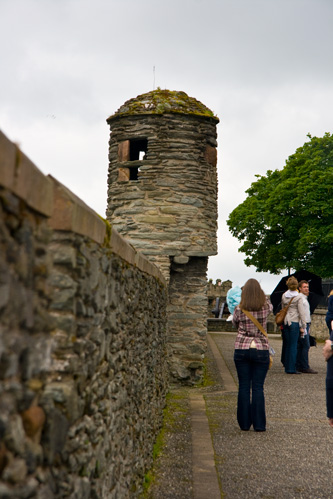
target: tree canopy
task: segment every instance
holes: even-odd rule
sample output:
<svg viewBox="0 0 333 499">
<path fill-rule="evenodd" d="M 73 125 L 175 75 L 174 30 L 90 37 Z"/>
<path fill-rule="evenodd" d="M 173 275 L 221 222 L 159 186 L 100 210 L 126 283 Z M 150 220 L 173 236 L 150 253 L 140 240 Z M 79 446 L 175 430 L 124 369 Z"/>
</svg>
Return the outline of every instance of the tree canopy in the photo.
<svg viewBox="0 0 333 499">
<path fill-rule="evenodd" d="M 292 155 L 288 158 L 283 170 L 267 171 L 266 176 L 256 175 L 257 179 L 246 192 L 248 197 L 230 213 L 227 223 L 231 232 L 242 244 L 238 251 L 245 253 L 246 257 L 244 261 L 247 266 L 254 265 L 257 271 L 267 271 L 275 275 L 288 268 L 299 270 L 304 268 L 323 277 L 333 277 L 333 236 L 333 135 L 327 133 L 321 138 L 308 136 L 309 140 Z"/>
</svg>

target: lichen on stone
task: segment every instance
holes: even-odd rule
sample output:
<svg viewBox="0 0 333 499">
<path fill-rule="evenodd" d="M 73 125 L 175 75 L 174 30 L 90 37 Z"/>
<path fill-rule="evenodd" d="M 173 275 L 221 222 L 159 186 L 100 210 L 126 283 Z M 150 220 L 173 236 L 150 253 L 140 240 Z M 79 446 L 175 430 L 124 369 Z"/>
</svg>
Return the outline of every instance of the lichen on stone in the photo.
<svg viewBox="0 0 333 499">
<path fill-rule="evenodd" d="M 213 118 L 218 122 L 218 119 L 211 110 L 199 101 L 192 97 L 189 97 L 184 91 L 177 91 L 163 90 L 160 88 L 138 96 L 125 102 L 113 115 L 109 117 L 107 121 L 120 116 L 125 115 L 152 114 L 163 114 L 172 113 L 202 116 Z"/>
</svg>

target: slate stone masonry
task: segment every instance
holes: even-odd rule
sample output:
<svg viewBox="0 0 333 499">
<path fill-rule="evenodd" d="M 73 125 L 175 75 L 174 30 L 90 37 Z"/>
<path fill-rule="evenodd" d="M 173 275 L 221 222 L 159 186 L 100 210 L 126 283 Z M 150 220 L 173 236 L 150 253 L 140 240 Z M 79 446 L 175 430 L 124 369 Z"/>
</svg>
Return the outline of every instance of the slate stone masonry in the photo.
<svg viewBox="0 0 333 499">
<path fill-rule="evenodd" d="M 217 141 L 216 126 L 219 120 L 210 110 L 197 100 L 182 92 L 157 89 L 125 102 L 107 121 L 110 126 L 108 194 L 107 218 L 118 231 L 135 247 L 159 267 L 169 285 L 168 321 L 169 325 L 168 347 L 170 372 L 174 380 L 190 384 L 199 381 L 202 375 L 204 353 L 206 349 L 206 322 L 207 306 L 206 277 L 208 256 L 217 254 L 216 234 L 217 228 Z"/>
<path fill-rule="evenodd" d="M 45 176 L 0 132 L 0 497 L 9 498 L 123 498 L 139 496 L 145 471 L 151 466 L 153 445 L 162 422 L 162 415 L 168 383 L 166 356 L 166 316 L 167 290 L 165 281 L 159 270 L 133 249 L 104 221 L 72 193 L 54 179 Z"/>
<path fill-rule="evenodd" d="M 116 114 L 108 120 L 111 126 L 109 180 L 107 216 L 117 230 L 134 246 L 158 265 L 168 281 L 170 270 L 170 256 L 185 264 L 192 255 L 205 257 L 217 253 L 216 238 L 217 222 L 216 119 L 181 114 L 125 116 Z M 130 145 L 143 136 L 147 138 L 147 148 L 144 159 L 137 161 L 130 160 Z M 129 170 L 138 168 L 138 179 L 124 178 L 120 171 Z M 214 150 L 210 157 L 206 151 Z M 123 152 L 127 146 L 128 153 Z"/>
<path fill-rule="evenodd" d="M 169 368 L 171 376 L 176 379 L 197 381 L 199 376 L 203 375 L 203 361 L 206 348 L 207 320 L 206 312 L 207 308 L 206 291 L 207 282 L 205 277 L 206 273 L 207 258 L 192 257 L 187 265 L 173 263 L 171 269 L 169 288 L 168 319 L 168 347 L 170 351 Z"/>
</svg>

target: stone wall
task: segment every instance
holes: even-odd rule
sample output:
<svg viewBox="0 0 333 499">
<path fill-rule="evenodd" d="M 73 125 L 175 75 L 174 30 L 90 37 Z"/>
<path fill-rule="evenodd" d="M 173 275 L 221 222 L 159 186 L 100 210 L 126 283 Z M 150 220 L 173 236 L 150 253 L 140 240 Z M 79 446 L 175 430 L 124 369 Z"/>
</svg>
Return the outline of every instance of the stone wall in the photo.
<svg viewBox="0 0 333 499">
<path fill-rule="evenodd" d="M 187 383 L 198 382 L 203 373 L 203 361 L 206 348 L 207 320 L 206 313 L 207 307 L 206 288 L 207 284 L 206 277 L 207 259 L 192 257 L 187 265 L 173 263 L 171 268 L 169 288 L 168 319 L 168 347 L 170 352 L 169 369 L 172 377 Z"/>
<path fill-rule="evenodd" d="M 224 318 L 208 318 L 207 321 L 207 330 L 210 332 L 231 332 L 235 333 L 235 339 L 236 337 L 237 331 L 235 327 L 233 326 L 232 321 L 228 321 Z"/>
<path fill-rule="evenodd" d="M 109 178 L 107 218 L 118 231 L 136 248 L 141 251 L 159 266 L 168 281 L 170 272 L 170 256 L 178 263 L 187 263 L 190 256 L 203 257 L 216 254 L 217 250 L 216 236 L 217 224 L 216 119 L 176 114 L 166 115 L 122 116 L 109 119 L 111 130 L 109 156 Z M 124 153 L 123 143 L 130 149 L 130 137 L 133 141 L 141 137 L 147 137 L 147 148 L 145 159 L 140 161 L 131 161 L 129 155 Z M 138 180 L 132 180 L 122 175 L 123 169 L 138 169 Z"/>
<path fill-rule="evenodd" d="M 327 309 L 317 308 L 311 317 L 311 335 L 312 335 L 319 340 L 323 340 L 324 341 L 329 338 L 329 333 L 325 320 Z"/>
<path fill-rule="evenodd" d="M 209 109 L 195 99 L 182 92 L 157 89 L 125 102 L 116 113 L 107 120 L 110 126 L 107 218 L 126 239 L 160 268 L 169 286 L 169 304 L 168 308 L 170 373 L 175 380 L 192 384 L 202 376 L 203 358 L 206 347 L 206 334 L 207 296 L 206 287 L 207 257 L 217 253 L 216 233 L 217 229 L 217 137 L 216 126 L 219 120 Z"/>
<path fill-rule="evenodd" d="M 31 498 L 123 498 L 137 496 L 141 488 L 144 473 L 151 466 L 153 445 L 161 424 L 168 378 L 166 364 L 166 284 L 160 271 L 130 246 L 102 219 L 56 180 L 45 176 L 0 132 L 0 439 L 0 497 Z"/>
<path fill-rule="evenodd" d="M 230 314 L 226 301 L 227 292 L 232 288 L 232 281 L 229 280 L 223 281 L 221 279 L 217 279 L 214 285 L 211 278 L 207 284 L 207 296 L 208 300 L 207 317 L 210 318 L 215 317 L 215 313 L 213 311 L 217 310 L 217 304 L 220 311 L 221 311 L 221 306 L 223 306 L 222 317 L 224 313 L 224 318 L 228 318 Z"/>
</svg>

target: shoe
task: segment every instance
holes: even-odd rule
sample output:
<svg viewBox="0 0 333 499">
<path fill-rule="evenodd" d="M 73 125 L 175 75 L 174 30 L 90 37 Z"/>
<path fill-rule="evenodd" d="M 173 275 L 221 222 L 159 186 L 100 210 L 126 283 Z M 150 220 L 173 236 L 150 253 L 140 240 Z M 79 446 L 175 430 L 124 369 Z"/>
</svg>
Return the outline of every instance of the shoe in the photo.
<svg viewBox="0 0 333 499">
<path fill-rule="evenodd" d="M 303 369 L 299 370 L 303 373 L 316 374 L 319 372 L 311 368 L 307 368 L 309 369 Z"/>
<path fill-rule="evenodd" d="M 298 371 L 294 372 L 286 372 L 286 374 L 302 374 L 302 372 Z"/>
</svg>

